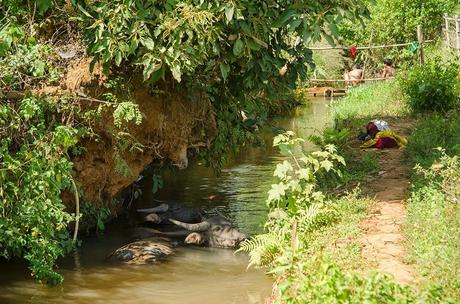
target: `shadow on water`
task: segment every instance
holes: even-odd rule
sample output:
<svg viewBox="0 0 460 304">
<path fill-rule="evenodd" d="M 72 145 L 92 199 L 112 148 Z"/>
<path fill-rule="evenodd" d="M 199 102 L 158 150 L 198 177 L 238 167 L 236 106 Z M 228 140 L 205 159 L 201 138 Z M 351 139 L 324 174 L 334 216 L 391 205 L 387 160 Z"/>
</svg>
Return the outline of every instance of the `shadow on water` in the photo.
<svg viewBox="0 0 460 304">
<path fill-rule="evenodd" d="M 149 266 L 136 266 L 105 263 L 105 257 L 113 250 L 130 241 L 127 220 L 120 220 L 108 226 L 105 236 L 85 239 L 81 248 L 72 255 L 61 261 L 59 271 L 65 278 L 64 284 L 51 288 L 37 284 L 30 278 L 26 266 L 23 262 L 0 262 L 0 303 L 156 303 L 160 304 L 179 303 L 264 303 L 264 299 L 270 294 L 272 280 L 261 271 L 251 268 L 247 270 L 248 257 L 244 254 L 234 254 L 232 250 L 189 247 L 178 248 L 177 252 L 163 263 Z M 282 158 L 271 144 L 273 137 L 271 130 L 263 130 L 262 134 L 266 144 L 261 147 L 245 147 L 223 170 L 221 175 L 216 176 L 212 170 L 197 163 L 182 171 L 169 173 L 164 176 L 165 186 L 154 198 L 180 201 L 188 205 L 202 208 L 209 212 L 218 211 L 228 216 L 244 231 L 250 234 L 261 232 L 266 213 L 266 193 L 273 181 L 272 174 L 275 166 Z M 311 100 L 313 104 L 297 108 L 288 116 L 275 119 L 272 125 L 289 130 L 293 130 L 301 137 L 305 138 L 330 122 L 329 110 L 325 101 L 321 98 Z M 147 183 L 144 196 L 140 200 L 139 206 L 151 207 L 157 204 L 152 201 L 151 186 Z"/>
</svg>

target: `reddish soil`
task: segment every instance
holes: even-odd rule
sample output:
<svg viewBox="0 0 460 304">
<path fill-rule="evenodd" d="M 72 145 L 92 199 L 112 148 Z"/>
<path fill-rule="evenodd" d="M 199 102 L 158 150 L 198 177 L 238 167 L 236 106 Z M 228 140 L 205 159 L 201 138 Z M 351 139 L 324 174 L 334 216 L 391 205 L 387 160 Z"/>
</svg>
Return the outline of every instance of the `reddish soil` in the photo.
<svg viewBox="0 0 460 304">
<path fill-rule="evenodd" d="M 392 274 L 397 281 L 402 284 L 406 284 L 413 281 L 414 273 L 413 267 L 405 262 L 404 236 L 401 231 L 401 225 L 404 223 L 406 215 L 405 200 L 409 185 L 408 168 L 403 149 L 389 149 L 385 150 L 375 150 L 379 157 L 379 161 L 381 170 L 378 177 L 371 182 L 368 186 L 375 192 L 376 203 L 371 215 L 360 224 L 361 228 L 366 231 L 365 235 L 360 239 L 363 247 L 362 256 L 367 260 L 376 266 L 377 270 Z M 390 122 L 393 130 L 400 135 L 407 136 L 411 126 L 411 122 Z"/>
<path fill-rule="evenodd" d="M 142 82 L 134 76 L 129 80 L 134 90 L 132 95 L 144 116 L 142 122 L 138 127 L 131 123 L 126 131 L 133 136 L 130 138 L 142 145 L 142 151 L 134 150 L 118 151 L 116 156 L 117 141 L 113 134 L 118 132 L 113 123 L 113 108 L 108 108 L 102 112 L 102 117 L 96 121 L 92 127 L 98 137 L 83 140 L 84 153 L 73 158 L 75 172 L 75 176 L 86 200 L 94 204 L 100 204 L 110 202 L 122 190 L 134 182 L 145 168 L 153 162 L 161 162 L 169 160 L 179 168 L 185 168 L 188 164 L 188 152 L 209 146 L 217 131 L 214 112 L 209 100 L 204 94 L 200 96 L 193 96 L 193 102 L 178 88 L 165 88 L 161 91 L 152 93 Z M 105 90 L 103 84 L 106 80 L 99 65 L 95 66 L 92 74 L 89 69 L 91 58 L 83 57 L 70 60 L 67 64 L 66 76 L 59 87 L 48 87 L 42 88 L 41 93 L 59 95 L 59 92 L 71 92 L 89 97 L 80 101 L 82 108 L 86 109 L 98 107 L 99 103 L 90 99 L 100 99 Z M 116 170 L 116 160 L 121 158 L 129 168 L 129 174 L 125 177 Z"/>
</svg>

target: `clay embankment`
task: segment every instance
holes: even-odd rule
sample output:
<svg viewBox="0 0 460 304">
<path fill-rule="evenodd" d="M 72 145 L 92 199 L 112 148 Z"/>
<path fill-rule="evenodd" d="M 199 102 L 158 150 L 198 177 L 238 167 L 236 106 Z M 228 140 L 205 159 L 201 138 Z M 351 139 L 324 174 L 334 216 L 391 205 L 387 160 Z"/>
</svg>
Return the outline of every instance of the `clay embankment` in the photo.
<svg viewBox="0 0 460 304">
<path fill-rule="evenodd" d="M 205 96 L 199 96 L 192 101 L 176 90 L 166 90 L 152 94 L 141 80 L 133 84 L 134 89 L 132 95 L 144 117 L 139 127 L 133 124 L 128 125 L 129 139 L 141 144 L 142 153 L 136 149 L 121 151 L 117 156 L 117 143 L 113 121 L 113 110 L 104 111 L 101 118 L 96 120 L 93 129 L 98 137 L 85 139 L 82 143 L 84 153 L 73 158 L 76 179 L 80 185 L 86 199 L 94 204 L 109 202 L 122 190 L 130 185 L 137 179 L 140 172 L 153 162 L 170 160 L 180 168 L 186 167 L 188 163 L 187 153 L 194 149 L 208 147 L 215 136 L 217 131 L 214 112 L 210 102 Z M 62 85 L 58 88 L 48 87 L 43 90 L 51 92 L 58 90 L 64 90 L 93 98 L 98 100 L 104 91 L 102 84 L 105 80 L 100 68 L 96 66 L 92 74 L 89 69 L 90 63 L 90 58 L 79 58 L 69 63 L 65 79 Z M 117 170 L 117 157 L 121 157 L 129 169 L 129 174 L 121 175 Z M 93 101 L 83 98 L 81 108 L 95 108 L 99 105 L 97 101 Z"/>
</svg>

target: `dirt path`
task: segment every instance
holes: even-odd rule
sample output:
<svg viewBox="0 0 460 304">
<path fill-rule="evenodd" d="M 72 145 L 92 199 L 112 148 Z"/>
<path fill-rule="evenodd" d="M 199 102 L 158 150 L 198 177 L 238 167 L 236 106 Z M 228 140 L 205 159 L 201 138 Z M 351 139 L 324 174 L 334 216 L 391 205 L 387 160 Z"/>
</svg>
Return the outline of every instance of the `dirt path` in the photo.
<svg viewBox="0 0 460 304">
<path fill-rule="evenodd" d="M 409 169 L 404 155 L 404 151 L 400 149 L 388 149 L 386 150 L 376 151 L 379 157 L 380 169 L 379 176 L 372 181 L 369 186 L 375 193 L 376 204 L 372 213 L 368 218 L 361 223 L 361 228 L 367 232 L 360 240 L 363 247 L 362 254 L 365 259 L 375 264 L 378 270 L 392 274 L 399 283 L 405 284 L 413 281 L 414 269 L 405 262 L 404 237 L 401 232 L 401 225 L 405 222 L 406 212 L 404 203 L 409 185 Z M 407 136 L 411 125 L 411 122 L 399 122 L 393 123 L 389 122 L 392 129 L 401 135 Z"/>
</svg>

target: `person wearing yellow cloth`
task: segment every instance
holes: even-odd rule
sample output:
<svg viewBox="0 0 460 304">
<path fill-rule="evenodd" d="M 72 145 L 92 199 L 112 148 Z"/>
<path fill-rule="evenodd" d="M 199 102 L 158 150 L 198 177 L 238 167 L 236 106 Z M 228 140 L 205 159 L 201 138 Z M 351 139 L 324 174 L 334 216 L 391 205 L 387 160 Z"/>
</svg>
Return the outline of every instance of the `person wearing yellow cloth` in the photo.
<svg viewBox="0 0 460 304">
<path fill-rule="evenodd" d="M 362 148 L 366 148 L 375 147 L 379 149 L 390 148 L 397 147 L 395 146 L 403 147 L 407 145 L 407 140 L 403 137 L 390 130 L 385 130 L 378 132 L 375 136 L 375 138 L 369 140 L 363 143 L 360 147 Z"/>
</svg>

